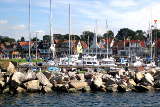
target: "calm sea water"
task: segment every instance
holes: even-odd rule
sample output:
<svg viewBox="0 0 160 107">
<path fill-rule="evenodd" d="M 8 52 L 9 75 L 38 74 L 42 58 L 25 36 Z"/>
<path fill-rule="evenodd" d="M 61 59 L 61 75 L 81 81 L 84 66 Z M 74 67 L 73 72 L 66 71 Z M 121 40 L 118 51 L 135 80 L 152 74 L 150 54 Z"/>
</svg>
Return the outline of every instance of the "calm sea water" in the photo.
<svg viewBox="0 0 160 107">
<path fill-rule="evenodd" d="M 103 93 L 99 92 L 97 93 L 73 93 L 75 94 L 67 93 L 60 93 L 44 94 L 40 94 L 36 93 L 32 94 L 20 94 L 12 96 L 10 95 L 0 95 L 0 107 L 152 107 L 150 106 L 156 107 L 160 107 L 160 93 L 136 93 L 132 92 L 126 93 Z"/>
</svg>

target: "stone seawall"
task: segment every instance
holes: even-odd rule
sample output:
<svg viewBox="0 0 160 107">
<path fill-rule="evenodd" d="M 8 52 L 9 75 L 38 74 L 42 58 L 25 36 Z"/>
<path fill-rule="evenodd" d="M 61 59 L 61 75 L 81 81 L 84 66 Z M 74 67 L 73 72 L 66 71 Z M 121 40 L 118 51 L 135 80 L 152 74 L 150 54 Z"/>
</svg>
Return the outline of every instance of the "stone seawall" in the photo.
<svg viewBox="0 0 160 107">
<path fill-rule="evenodd" d="M 1 68 L 0 77 L 0 93 L 7 93 L 14 94 L 28 92 L 38 92 L 47 93 L 55 91 L 66 92 L 88 92 L 92 91 L 113 92 L 120 92 L 135 91 L 139 92 L 152 91 L 158 91 L 160 87 L 160 72 L 158 69 L 152 68 L 148 69 L 144 69 L 138 70 L 140 69 L 126 71 L 123 69 L 121 69 L 117 71 L 111 71 L 111 72 L 103 70 L 95 72 L 90 69 L 89 67 L 89 70 L 85 72 L 69 71 L 64 69 L 60 72 L 51 72 L 47 71 L 39 72 L 34 72 L 24 68 L 18 71 L 16 69 L 12 63 L 10 62 L 6 62 L 8 63 L 0 63 L 0 70 Z"/>
</svg>

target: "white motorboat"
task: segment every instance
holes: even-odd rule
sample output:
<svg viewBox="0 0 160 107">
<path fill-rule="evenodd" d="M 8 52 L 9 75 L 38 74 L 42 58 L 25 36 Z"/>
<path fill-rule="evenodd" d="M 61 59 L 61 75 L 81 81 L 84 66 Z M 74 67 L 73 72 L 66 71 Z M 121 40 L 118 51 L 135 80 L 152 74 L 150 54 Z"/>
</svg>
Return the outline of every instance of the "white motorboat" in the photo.
<svg viewBox="0 0 160 107">
<path fill-rule="evenodd" d="M 115 59 L 111 57 L 110 58 L 106 58 L 102 59 L 100 63 L 102 63 L 99 65 L 104 66 L 113 67 L 117 66 L 115 63 Z"/>
<path fill-rule="evenodd" d="M 139 57 L 136 57 L 136 60 L 133 64 L 134 67 L 139 67 L 144 66 L 143 60 Z"/>
<path fill-rule="evenodd" d="M 96 56 L 95 56 L 86 55 L 82 56 L 82 59 L 83 65 L 92 66 L 98 66 L 99 65 L 99 61 L 98 61 Z"/>
<path fill-rule="evenodd" d="M 60 65 L 71 65 L 73 66 L 78 65 L 76 64 L 81 61 L 78 60 L 79 55 L 71 55 L 70 57 L 66 57 L 60 58 L 59 66 Z"/>
</svg>

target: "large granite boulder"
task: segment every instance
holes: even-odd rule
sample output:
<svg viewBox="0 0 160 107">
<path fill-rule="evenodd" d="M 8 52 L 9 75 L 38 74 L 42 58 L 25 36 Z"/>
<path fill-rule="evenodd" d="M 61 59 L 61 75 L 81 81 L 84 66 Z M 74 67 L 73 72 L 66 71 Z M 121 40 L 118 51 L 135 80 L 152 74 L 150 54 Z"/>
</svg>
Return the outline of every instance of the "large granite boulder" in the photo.
<svg viewBox="0 0 160 107">
<path fill-rule="evenodd" d="M 135 86 L 135 91 L 142 92 L 150 91 L 154 91 L 154 88 L 151 86 L 146 86 L 138 84 L 138 85 Z"/>
<path fill-rule="evenodd" d="M 68 76 L 70 77 L 70 80 L 76 80 L 76 72 L 68 72 Z"/>
<path fill-rule="evenodd" d="M 144 73 L 144 77 L 146 81 L 152 85 L 154 85 L 153 81 L 154 83 L 154 78 L 153 77 L 150 73 L 146 73 L 145 75 Z"/>
<path fill-rule="evenodd" d="M 77 74 L 76 76 L 77 80 L 84 81 L 85 81 L 84 74 Z"/>
<path fill-rule="evenodd" d="M 25 81 L 35 80 L 37 77 L 36 78 L 36 73 L 31 71 L 29 71 L 25 73 L 26 77 L 25 75 Z"/>
<path fill-rule="evenodd" d="M 25 93 L 27 90 L 21 87 L 19 87 L 15 90 L 19 93 Z"/>
<path fill-rule="evenodd" d="M 25 80 L 26 75 L 24 73 L 20 72 L 15 72 L 11 78 L 10 83 L 11 87 L 15 88 L 23 83 Z"/>
<path fill-rule="evenodd" d="M 25 88 L 26 86 L 27 91 L 32 92 L 40 91 L 42 88 L 42 86 L 40 86 L 40 81 L 38 80 L 33 80 L 29 81 L 25 83 L 24 84 Z"/>
<path fill-rule="evenodd" d="M 136 79 L 137 81 L 141 81 L 144 77 L 144 74 L 142 72 L 138 72 L 137 74 L 136 72 Z"/>
<path fill-rule="evenodd" d="M 0 68 L 2 72 L 7 72 L 9 75 L 17 71 L 16 70 L 16 69 L 13 63 L 8 61 L 1 61 L 0 64 Z"/>
<path fill-rule="evenodd" d="M 88 83 L 87 82 L 79 81 L 71 81 L 69 84 L 70 88 L 74 88 L 78 90 L 79 89 L 81 89 L 88 86 Z"/>
<path fill-rule="evenodd" d="M 92 79 L 94 75 L 94 72 L 85 72 L 84 76 L 86 80 L 87 79 Z"/>
<path fill-rule="evenodd" d="M 38 79 L 43 86 L 52 87 L 53 86 L 50 82 L 42 72 L 38 72 L 36 75 Z"/>
<path fill-rule="evenodd" d="M 155 80 L 160 80 L 160 71 L 157 71 L 153 76 Z"/>
<path fill-rule="evenodd" d="M 117 92 L 118 90 L 117 91 L 118 85 L 117 84 L 113 84 L 108 86 L 107 85 L 106 90 L 109 92 Z"/>
</svg>

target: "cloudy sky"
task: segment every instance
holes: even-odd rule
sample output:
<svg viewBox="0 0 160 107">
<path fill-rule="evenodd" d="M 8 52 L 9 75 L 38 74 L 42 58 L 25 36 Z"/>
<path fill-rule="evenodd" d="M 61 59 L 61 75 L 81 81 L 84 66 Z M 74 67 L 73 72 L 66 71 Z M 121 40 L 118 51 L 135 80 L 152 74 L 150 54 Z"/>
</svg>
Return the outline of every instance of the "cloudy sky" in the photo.
<svg viewBox="0 0 160 107">
<path fill-rule="evenodd" d="M 115 33 L 121 28 L 127 27 L 134 30 L 141 29 L 146 31 L 148 29 L 149 23 L 151 20 L 158 19 L 158 27 L 160 23 L 160 0 L 52 0 L 53 12 L 53 21 L 52 19 L 53 27 L 53 33 L 60 33 L 64 34 L 68 33 L 68 4 L 71 4 L 71 30 L 72 34 L 81 34 L 85 30 L 94 31 L 97 19 L 97 31 L 100 35 L 106 31 L 106 18 L 108 23 L 108 29 L 112 29 Z M 0 0 L 0 35 L 6 35 L 12 37 L 16 39 L 20 38 L 21 36 L 25 36 L 26 40 L 28 37 L 27 33 L 28 19 L 28 0 Z M 49 29 L 49 0 L 31 0 L 31 32 L 41 31 L 40 38 L 43 36 L 42 32 L 48 35 Z"/>
</svg>

